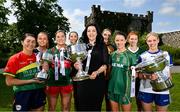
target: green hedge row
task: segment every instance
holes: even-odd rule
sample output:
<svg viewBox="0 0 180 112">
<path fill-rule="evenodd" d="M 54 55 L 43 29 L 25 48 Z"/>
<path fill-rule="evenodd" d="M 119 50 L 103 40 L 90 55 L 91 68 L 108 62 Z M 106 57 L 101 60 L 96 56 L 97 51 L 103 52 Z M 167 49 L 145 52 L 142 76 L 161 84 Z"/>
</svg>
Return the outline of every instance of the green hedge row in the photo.
<svg viewBox="0 0 180 112">
<path fill-rule="evenodd" d="M 160 49 L 167 51 L 168 51 L 171 56 L 172 56 L 174 66 L 175 65 L 180 65 L 180 48 L 176 48 L 169 46 L 165 45 L 161 45 L 163 46 L 160 46 Z"/>
</svg>

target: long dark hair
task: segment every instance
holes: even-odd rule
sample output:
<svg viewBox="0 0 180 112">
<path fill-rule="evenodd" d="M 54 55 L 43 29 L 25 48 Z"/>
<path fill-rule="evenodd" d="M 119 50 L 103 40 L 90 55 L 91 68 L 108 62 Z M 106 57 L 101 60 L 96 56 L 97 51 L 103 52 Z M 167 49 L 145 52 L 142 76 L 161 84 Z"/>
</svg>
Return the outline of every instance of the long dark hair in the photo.
<svg viewBox="0 0 180 112">
<path fill-rule="evenodd" d="M 103 37 L 100 31 L 98 26 L 96 25 L 98 24 L 92 23 L 90 24 L 88 24 L 82 34 L 81 41 L 82 42 L 88 44 L 89 42 L 89 40 L 87 34 L 87 30 L 89 26 L 94 26 L 96 28 L 97 34 L 96 40 L 96 44 L 103 44 Z"/>
</svg>

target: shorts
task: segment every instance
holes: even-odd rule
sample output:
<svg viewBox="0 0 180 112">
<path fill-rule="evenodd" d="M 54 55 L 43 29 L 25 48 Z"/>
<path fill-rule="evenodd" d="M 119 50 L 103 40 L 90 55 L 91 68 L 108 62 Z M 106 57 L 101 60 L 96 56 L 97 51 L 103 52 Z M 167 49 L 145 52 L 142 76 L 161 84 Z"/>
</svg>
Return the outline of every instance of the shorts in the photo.
<svg viewBox="0 0 180 112">
<path fill-rule="evenodd" d="M 36 109 L 40 107 L 45 105 L 46 103 L 46 95 L 44 91 L 44 89 L 36 89 L 34 90 L 22 91 L 15 93 L 14 97 L 13 110 L 14 111 L 30 111 L 32 109 Z"/>
<path fill-rule="evenodd" d="M 108 93 L 108 97 L 109 99 L 118 103 L 124 105 L 131 103 L 131 98 L 127 96 L 122 96 L 118 94 Z"/>
<path fill-rule="evenodd" d="M 138 97 L 138 99 L 146 103 L 152 103 L 154 101 L 156 105 L 161 106 L 166 106 L 170 104 L 170 95 L 168 94 L 155 94 L 151 93 L 139 92 Z"/>
<path fill-rule="evenodd" d="M 73 90 L 73 86 L 71 85 L 67 85 L 65 86 L 47 86 L 46 89 L 46 93 L 50 95 L 58 95 L 59 93 L 64 94 L 68 94 L 72 92 Z"/>
</svg>

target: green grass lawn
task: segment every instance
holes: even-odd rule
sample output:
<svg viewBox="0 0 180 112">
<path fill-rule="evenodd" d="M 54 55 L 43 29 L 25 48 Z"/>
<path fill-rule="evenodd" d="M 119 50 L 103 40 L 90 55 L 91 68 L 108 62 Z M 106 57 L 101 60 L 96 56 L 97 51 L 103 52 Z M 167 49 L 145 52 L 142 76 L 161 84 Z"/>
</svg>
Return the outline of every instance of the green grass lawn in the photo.
<svg viewBox="0 0 180 112">
<path fill-rule="evenodd" d="M 5 84 L 4 76 L 0 75 L 0 111 L 8 111 L 12 110 L 11 108 L 13 100 L 13 94 L 12 87 L 7 87 Z M 180 87 L 180 73 L 178 74 L 173 74 L 173 82 L 175 85 L 171 90 L 171 94 L 172 102 L 169 107 L 169 111 L 180 111 L 180 89 L 177 87 Z M 71 110 L 73 111 L 74 109 L 74 102 L 72 98 Z M 133 100 L 133 109 L 135 112 L 136 108 L 136 107 L 134 99 Z M 105 110 L 105 104 L 103 101 L 102 111 Z M 57 110 L 60 110 L 60 107 L 58 102 Z M 46 106 L 46 111 L 47 109 L 47 104 Z M 1 75 L 1 70 L 0 73 Z"/>
</svg>

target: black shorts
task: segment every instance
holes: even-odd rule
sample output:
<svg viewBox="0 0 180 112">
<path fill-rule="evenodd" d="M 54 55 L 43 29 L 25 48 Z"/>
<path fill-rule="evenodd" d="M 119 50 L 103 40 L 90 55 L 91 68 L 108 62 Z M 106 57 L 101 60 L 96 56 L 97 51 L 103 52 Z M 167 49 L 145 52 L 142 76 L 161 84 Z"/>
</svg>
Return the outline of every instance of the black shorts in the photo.
<svg viewBox="0 0 180 112">
<path fill-rule="evenodd" d="M 32 109 L 36 109 L 40 107 L 45 105 L 46 103 L 46 95 L 44 89 L 40 88 L 42 89 L 37 89 L 33 90 L 23 91 L 15 93 L 13 107 L 13 111 L 30 111 Z"/>
</svg>

